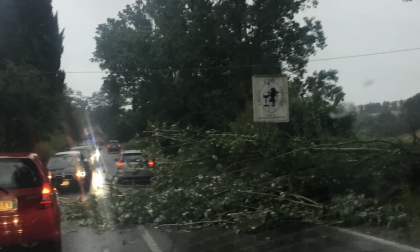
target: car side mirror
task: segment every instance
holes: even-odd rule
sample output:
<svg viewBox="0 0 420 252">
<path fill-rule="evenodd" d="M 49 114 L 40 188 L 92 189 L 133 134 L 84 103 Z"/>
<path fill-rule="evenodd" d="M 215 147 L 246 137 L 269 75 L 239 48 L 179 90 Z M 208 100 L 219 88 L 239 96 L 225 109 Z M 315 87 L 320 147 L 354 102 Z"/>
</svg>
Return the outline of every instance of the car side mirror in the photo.
<svg viewBox="0 0 420 252">
<path fill-rule="evenodd" d="M 114 161 L 117 162 L 120 160 L 117 158 L 115 158 Z"/>
</svg>

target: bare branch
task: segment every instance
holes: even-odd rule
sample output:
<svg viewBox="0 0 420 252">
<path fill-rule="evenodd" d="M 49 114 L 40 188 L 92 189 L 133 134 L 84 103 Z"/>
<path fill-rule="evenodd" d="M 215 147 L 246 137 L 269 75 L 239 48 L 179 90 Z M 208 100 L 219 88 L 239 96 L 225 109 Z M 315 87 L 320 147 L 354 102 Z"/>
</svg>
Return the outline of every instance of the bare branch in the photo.
<svg viewBox="0 0 420 252">
<path fill-rule="evenodd" d="M 348 153 L 365 152 L 381 152 L 385 151 L 381 149 L 369 148 L 312 148 L 309 150 L 314 151 L 331 151 L 339 153 Z"/>
</svg>

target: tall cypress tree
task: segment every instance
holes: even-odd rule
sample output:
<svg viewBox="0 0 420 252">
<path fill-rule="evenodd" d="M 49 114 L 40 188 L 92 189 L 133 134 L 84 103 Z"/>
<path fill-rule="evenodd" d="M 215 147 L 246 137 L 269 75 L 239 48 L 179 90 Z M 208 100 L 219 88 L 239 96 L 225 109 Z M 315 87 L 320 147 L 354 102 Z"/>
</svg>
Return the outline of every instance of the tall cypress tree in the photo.
<svg viewBox="0 0 420 252">
<path fill-rule="evenodd" d="M 0 120 L 0 149 L 9 150 L 31 150 L 37 141 L 47 139 L 50 132 L 56 128 L 59 122 L 58 118 L 63 95 L 65 74 L 60 68 L 63 49 L 63 31 L 59 30 L 57 14 L 53 13 L 51 0 L 0 0 L 0 98 L 4 98 L 0 103 L 0 114 L 4 116 Z M 29 101 L 26 91 L 38 96 Z"/>
<path fill-rule="evenodd" d="M 49 80 L 51 95 L 61 94 L 64 89 L 64 72 L 60 70 L 61 62 L 61 57 L 63 50 L 62 42 L 64 37 L 63 32 L 59 30 L 57 14 L 53 14 L 51 0 L 0 0 L 0 58 L 7 59 L 18 65 L 25 64 L 33 66 L 41 72 L 46 72 L 45 77 Z"/>
</svg>

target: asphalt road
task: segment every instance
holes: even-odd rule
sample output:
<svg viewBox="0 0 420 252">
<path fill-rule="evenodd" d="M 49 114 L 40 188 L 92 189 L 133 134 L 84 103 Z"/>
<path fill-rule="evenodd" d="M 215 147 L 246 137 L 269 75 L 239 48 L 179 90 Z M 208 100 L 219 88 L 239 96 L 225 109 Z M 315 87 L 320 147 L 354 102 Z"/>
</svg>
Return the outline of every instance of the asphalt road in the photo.
<svg viewBox="0 0 420 252">
<path fill-rule="evenodd" d="M 68 225 L 62 228 L 62 246 L 64 252 L 127 252 L 132 251 L 155 252 L 178 251 L 172 248 L 172 242 L 164 233 L 152 228 L 147 228 L 143 226 L 135 227 L 131 229 L 120 231 L 122 230 L 107 231 L 99 234 L 95 229 L 87 227 L 78 227 L 78 225 Z M 100 161 L 95 170 L 92 179 L 92 185 L 89 191 L 82 195 L 80 193 L 60 194 L 60 196 L 71 200 L 75 200 L 81 197 L 86 198 L 92 193 L 101 198 L 100 205 L 101 210 L 107 212 L 109 207 L 109 203 L 107 197 L 106 187 L 104 183 L 105 172 L 115 176 L 117 168 L 114 159 L 118 157 L 118 154 L 108 154 L 105 146 L 101 152 Z"/>
</svg>

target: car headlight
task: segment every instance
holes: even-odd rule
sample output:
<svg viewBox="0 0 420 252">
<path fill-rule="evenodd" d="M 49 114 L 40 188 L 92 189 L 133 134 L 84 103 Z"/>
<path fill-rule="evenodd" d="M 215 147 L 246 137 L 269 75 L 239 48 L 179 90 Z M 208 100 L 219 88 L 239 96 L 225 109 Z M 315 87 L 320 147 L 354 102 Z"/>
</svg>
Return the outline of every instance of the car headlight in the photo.
<svg viewBox="0 0 420 252">
<path fill-rule="evenodd" d="M 85 172 L 77 172 L 76 175 L 78 177 L 85 177 L 86 173 L 85 175 Z"/>
</svg>

